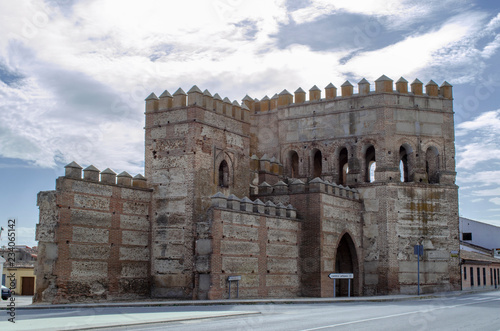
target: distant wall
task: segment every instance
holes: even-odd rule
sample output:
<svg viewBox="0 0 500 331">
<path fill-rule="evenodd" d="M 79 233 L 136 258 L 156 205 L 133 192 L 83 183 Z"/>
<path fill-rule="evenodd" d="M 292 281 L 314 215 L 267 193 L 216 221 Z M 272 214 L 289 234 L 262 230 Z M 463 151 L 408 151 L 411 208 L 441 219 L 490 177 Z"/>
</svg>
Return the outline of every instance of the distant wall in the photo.
<svg viewBox="0 0 500 331">
<path fill-rule="evenodd" d="M 56 191 L 40 192 L 38 196 L 38 204 L 40 208 L 40 221 L 37 227 L 37 237 L 40 247 L 37 271 L 36 301 L 58 303 L 81 301 L 92 301 L 149 297 L 150 287 L 150 227 L 149 220 L 151 193 L 149 189 L 102 183 L 79 179 L 61 177 L 57 180 Z"/>
</svg>

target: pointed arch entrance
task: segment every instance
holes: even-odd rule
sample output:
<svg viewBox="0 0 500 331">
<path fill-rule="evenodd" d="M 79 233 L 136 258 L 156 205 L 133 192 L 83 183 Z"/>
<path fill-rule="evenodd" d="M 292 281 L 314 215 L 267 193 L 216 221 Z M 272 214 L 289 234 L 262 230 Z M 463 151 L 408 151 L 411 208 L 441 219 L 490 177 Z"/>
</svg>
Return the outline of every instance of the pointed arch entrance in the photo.
<svg viewBox="0 0 500 331">
<path fill-rule="evenodd" d="M 335 259 L 335 273 L 353 273 L 354 275 L 351 286 L 351 295 L 358 296 L 360 295 L 358 286 L 359 282 L 359 265 L 355 245 L 351 237 L 348 233 L 342 235 L 337 247 Z M 348 283 L 345 279 L 344 281 L 337 281 L 335 291 L 337 297 L 342 296 L 348 296 Z"/>
</svg>

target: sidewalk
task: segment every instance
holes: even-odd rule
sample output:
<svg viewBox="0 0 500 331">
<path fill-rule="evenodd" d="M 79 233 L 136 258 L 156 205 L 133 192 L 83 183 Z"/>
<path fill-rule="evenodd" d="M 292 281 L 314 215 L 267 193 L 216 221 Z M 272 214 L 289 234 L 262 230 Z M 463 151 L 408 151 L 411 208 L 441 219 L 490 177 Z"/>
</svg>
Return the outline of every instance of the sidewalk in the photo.
<svg viewBox="0 0 500 331">
<path fill-rule="evenodd" d="M 164 299 L 141 301 L 104 302 L 94 303 L 49 304 L 43 303 L 32 304 L 30 296 L 16 296 L 16 309 L 56 309 L 79 308 L 118 307 L 133 307 L 138 306 L 142 307 L 181 306 L 200 306 L 223 305 L 242 305 L 265 304 L 299 304 L 322 303 L 349 302 L 368 302 L 401 301 L 429 299 L 443 297 L 450 297 L 492 291 L 496 289 L 485 288 L 483 289 L 478 289 L 436 293 L 416 295 L 390 295 L 354 297 L 339 297 L 335 298 L 331 297 L 325 298 L 308 297 L 288 298 L 250 299 L 232 299 L 210 300 L 166 300 Z M 5 309 L 0 302 L 0 310 Z"/>
</svg>

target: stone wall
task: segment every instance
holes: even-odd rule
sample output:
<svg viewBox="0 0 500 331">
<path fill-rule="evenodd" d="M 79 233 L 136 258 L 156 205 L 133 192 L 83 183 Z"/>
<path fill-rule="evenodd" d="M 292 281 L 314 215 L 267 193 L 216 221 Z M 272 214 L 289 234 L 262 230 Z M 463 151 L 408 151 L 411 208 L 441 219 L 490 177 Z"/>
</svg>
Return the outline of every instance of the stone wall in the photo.
<svg viewBox="0 0 500 331">
<path fill-rule="evenodd" d="M 417 283 L 417 257 L 412 250 L 415 244 L 422 243 L 424 247 L 424 255 L 420 265 L 421 291 L 425 293 L 455 290 L 460 289 L 460 278 L 459 259 L 450 256 L 451 252 L 459 250 L 458 229 L 458 205 L 457 188 L 453 185 L 442 185 L 396 183 L 389 185 L 374 185 L 358 188 L 365 204 L 363 240 L 364 252 L 365 286 L 367 295 L 394 293 L 416 293 Z"/>
<path fill-rule="evenodd" d="M 209 221 L 204 224 L 198 224 L 198 238 L 196 242 L 196 253 L 198 280 L 199 287 L 198 298 L 221 299 L 229 297 L 229 276 L 241 276 L 239 283 L 239 298 L 284 297 L 296 297 L 300 294 L 299 246 L 301 222 L 295 218 L 295 211 L 292 206 L 276 205 L 270 203 L 266 205 L 259 200 L 252 201 L 247 198 L 239 199 L 233 195 L 227 198 L 220 193 L 212 198 L 214 205 L 209 213 Z M 232 282 L 232 298 L 236 297 L 236 282 Z"/>
<path fill-rule="evenodd" d="M 40 221 L 37 227 L 37 237 L 41 251 L 37 269 L 36 301 L 59 303 L 82 301 L 97 301 L 131 299 L 149 297 L 150 289 L 150 225 L 149 221 L 151 194 L 149 189 L 132 186 L 132 181 L 128 179 L 129 185 L 120 185 L 104 182 L 105 173 L 100 182 L 78 178 L 67 169 L 66 177 L 57 178 L 55 191 L 41 192 L 38 197 L 38 204 L 40 208 Z"/>
</svg>

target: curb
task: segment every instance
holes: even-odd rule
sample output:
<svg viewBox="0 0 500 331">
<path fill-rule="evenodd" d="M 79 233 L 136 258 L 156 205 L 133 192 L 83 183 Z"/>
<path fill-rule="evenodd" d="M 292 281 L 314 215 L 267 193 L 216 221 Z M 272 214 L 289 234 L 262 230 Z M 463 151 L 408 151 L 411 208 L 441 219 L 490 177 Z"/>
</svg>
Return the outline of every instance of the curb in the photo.
<svg viewBox="0 0 500 331">
<path fill-rule="evenodd" d="M 397 295 L 387 296 L 339 298 L 295 298 L 273 299 L 236 299 L 214 300 L 196 300 L 174 301 L 156 301 L 134 302 L 112 302 L 69 304 L 34 304 L 23 306 L 16 306 L 16 310 L 45 309 L 64 309 L 87 308 L 102 308 L 125 307 L 146 307 L 191 306 L 237 305 L 277 304 L 304 304 L 339 303 L 366 302 L 391 302 L 415 300 L 434 299 L 444 297 L 449 297 L 493 291 L 495 289 L 479 289 L 473 290 L 437 293 L 420 295 L 402 296 Z M 0 306 L 0 310 L 5 310 L 9 308 Z"/>
</svg>

